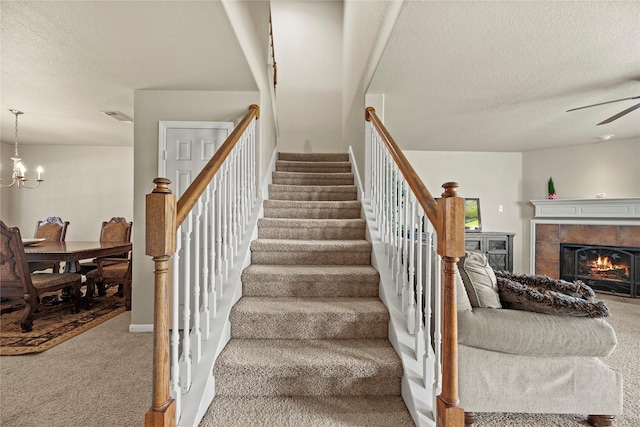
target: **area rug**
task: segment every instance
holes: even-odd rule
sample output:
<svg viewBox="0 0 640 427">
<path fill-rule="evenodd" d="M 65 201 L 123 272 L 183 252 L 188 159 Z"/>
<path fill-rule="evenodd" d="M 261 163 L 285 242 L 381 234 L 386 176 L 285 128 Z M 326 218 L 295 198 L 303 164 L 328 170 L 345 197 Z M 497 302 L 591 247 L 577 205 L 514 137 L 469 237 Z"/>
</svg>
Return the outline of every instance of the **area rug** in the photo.
<svg viewBox="0 0 640 427">
<path fill-rule="evenodd" d="M 8 313 L 3 313 L 0 317 L 0 356 L 18 355 L 43 352 L 84 332 L 124 312 L 125 308 L 124 301 L 120 298 L 109 295 L 94 299 L 94 306 L 90 309 L 83 309 L 78 313 L 72 315 L 70 306 L 61 306 L 46 313 L 34 319 L 33 330 L 24 334 L 20 327 L 19 320 L 22 314 L 22 307 Z"/>
</svg>

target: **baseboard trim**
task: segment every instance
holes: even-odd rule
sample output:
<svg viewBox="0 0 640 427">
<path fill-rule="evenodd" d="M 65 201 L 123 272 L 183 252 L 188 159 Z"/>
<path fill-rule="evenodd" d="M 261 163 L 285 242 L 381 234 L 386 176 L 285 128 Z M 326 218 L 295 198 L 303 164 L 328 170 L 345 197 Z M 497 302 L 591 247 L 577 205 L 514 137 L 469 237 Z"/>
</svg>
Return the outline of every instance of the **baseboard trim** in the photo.
<svg viewBox="0 0 640 427">
<path fill-rule="evenodd" d="M 153 332 L 153 324 L 130 324 L 129 327 L 129 332 L 136 333 L 143 333 Z"/>
</svg>

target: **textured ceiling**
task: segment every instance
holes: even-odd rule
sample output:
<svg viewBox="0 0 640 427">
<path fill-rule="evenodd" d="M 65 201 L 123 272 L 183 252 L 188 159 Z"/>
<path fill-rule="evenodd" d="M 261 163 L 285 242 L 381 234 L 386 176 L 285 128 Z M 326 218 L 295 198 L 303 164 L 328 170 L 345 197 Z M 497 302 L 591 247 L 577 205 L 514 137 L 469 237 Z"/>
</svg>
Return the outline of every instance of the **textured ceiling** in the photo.
<svg viewBox="0 0 640 427">
<path fill-rule="evenodd" d="M 12 143 L 14 136 L 13 126 L 14 116 L 6 110 L 13 107 L 26 113 L 19 119 L 20 144 L 133 145 L 133 127 L 102 114 L 102 110 L 118 110 L 133 117 L 133 92 L 138 89 L 179 90 L 258 90 L 221 3 L 217 1 L 1 1 L 1 58 L 0 63 L 2 142 Z"/>
<path fill-rule="evenodd" d="M 567 113 L 567 109 L 640 94 L 640 2 L 586 1 L 501 1 L 407 1 L 368 92 L 386 94 L 385 121 L 403 149 L 486 151 L 522 151 L 595 142 L 594 138 L 604 134 L 640 140 L 640 109 L 608 125 L 595 124 L 639 101 L 628 101 Z M 0 64 L 1 140 L 10 144 L 13 140 L 13 117 L 6 109 L 15 108 L 26 112 L 20 119 L 20 142 L 41 144 L 132 145 L 134 128 L 101 114 L 100 110 L 119 110 L 133 117 L 133 91 L 139 89 L 216 90 L 258 90 L 220 1 L 211 1 L 0 1 Z"/>
<path fill-rule="evenodd" d="M 513 1 L 509 2 L 407 1 L 400 16 L 369 89 L 370 93 L 385 93 L 385 123 L 403 149 L 418 149 L 463 151 L 524 151 L 595 142 L 594 138 L 604 134 L 616 134 L 615 138 L 635 138 L 640 142 L 640 109 L 609 124 L 596 126 L 601 121 L 639 102 L 632 100 L 566 113 L 568 109 L 601 102 L 640 95 L 640 2 Z"/>
</svg>

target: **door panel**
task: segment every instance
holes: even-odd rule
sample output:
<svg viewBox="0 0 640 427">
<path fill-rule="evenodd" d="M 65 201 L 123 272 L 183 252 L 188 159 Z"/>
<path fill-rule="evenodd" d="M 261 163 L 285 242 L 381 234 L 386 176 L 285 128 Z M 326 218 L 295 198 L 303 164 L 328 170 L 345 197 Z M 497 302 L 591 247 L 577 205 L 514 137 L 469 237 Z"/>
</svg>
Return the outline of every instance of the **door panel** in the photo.
<svg viewBox="0 0 640 427">
<path fill-rule="evenodd" d="M 170 189 L 179 198 L 190 184 L 228 137 L 234 126 L 232 122 L 168 122 L 160 121 L 159 138 L 159 175 L 171 179 Z"/>
</svg>

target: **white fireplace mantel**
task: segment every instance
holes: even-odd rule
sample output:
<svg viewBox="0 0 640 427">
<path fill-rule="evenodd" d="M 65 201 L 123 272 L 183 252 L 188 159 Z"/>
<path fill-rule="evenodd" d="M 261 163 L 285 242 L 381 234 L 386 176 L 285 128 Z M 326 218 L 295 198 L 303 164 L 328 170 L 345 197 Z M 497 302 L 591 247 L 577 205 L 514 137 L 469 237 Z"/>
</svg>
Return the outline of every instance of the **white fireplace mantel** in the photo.
<svg viewBox="0 0 640 427">
<path fill-rule="evenodd" d="M 535 209 L 534 218 L 575 218 L 630 219 L 640 219 L 640 198 L 597 198 L 595 199 L 553 199 L 531 200 L 531 204 L 533 204 Z"/>
</svg>

